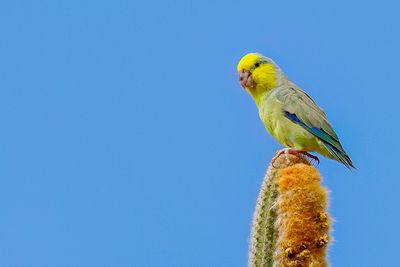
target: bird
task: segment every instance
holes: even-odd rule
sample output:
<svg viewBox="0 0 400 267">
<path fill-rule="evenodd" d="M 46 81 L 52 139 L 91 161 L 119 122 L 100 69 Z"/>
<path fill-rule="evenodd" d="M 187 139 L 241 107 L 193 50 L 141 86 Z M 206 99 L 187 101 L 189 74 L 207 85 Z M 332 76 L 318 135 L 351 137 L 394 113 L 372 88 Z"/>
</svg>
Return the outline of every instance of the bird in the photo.
<svg viewBox="0 0 400 267">
<path fill-rule="evenodd" d="M 350 169 L 355 168 L 352 161 L 342 146 L 337 135 L 329 122 L 325 113 L 307 93 L 289 79 L 287 77 L 278 65 L 271 59 L 258 53 L 249 53 L 242 57 L 238 64 L 237 69 L 240 83 L 253 99 L 258 109 L 259 116 L 267 131 L 281 144 L 285 147 L 277 152 L 272 161 L 273 163 L 280 155 L 285 154 L 288 161 L 289 154 L 296 155 L 300 154 L 308 157 L 318 162 L 320 162 L 318 157 L 311 154 L 308 152 L 316 152 L 328 158 L 338 161 Z"/>
</svg>

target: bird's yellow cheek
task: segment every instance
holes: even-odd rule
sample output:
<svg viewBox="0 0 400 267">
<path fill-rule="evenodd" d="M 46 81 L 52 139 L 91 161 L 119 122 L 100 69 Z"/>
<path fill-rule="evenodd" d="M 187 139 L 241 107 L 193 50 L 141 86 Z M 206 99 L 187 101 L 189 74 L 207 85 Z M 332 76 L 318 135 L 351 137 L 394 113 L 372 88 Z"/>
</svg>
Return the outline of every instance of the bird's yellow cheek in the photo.
<svg viewBox="0 0 400 267">
<path fill-rule="evenodd" d="M 275 87 L 276 85 L 276 78 L 275 71 L 274 67 L 270 64 L 263 64 L 258 68 L 253 71 L 252 76 L 253 81 L 257 86 L 258 87 L 263 90 L 269 90 Z"/>
</svg>

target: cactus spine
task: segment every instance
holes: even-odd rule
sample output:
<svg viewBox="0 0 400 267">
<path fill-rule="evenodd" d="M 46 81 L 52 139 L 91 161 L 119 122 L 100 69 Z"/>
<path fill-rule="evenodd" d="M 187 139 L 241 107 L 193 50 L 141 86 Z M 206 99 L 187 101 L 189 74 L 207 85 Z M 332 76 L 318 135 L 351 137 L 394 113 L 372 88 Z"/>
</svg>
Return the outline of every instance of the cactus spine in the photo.
<svg viewBox="0 0 400 267">
<path fill-rule="evenodd" d="M 329 240 L 330 220 L 326 211 L 328 194 L 326 189 L 320 185 L 321 179 L 316 169 L 307 162 L 303 157 L 290 155 L 288 161 L 284 154 L 274 162 L 274 166 L 269 166 L 262 184 L 253 219 L 249 257 L 249 267 L 327 267 L 326 256 L 326 250 Z"/>
</svg>

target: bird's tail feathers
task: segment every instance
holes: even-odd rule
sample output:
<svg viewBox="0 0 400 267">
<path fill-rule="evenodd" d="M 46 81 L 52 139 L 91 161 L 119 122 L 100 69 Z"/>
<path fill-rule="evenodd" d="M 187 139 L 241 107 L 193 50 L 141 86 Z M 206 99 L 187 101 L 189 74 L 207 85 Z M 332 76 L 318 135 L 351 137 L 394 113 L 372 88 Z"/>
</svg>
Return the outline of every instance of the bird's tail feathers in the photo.
<svg viewBox="0 0 400 267">
<path fill-rule="evenodd" d="M 350 169 L 354 168 L 355 170 L 355 167 L 352 162 L 350 158 L 343 149 L 339 149 L 334 146 L 331 144 L 325 141 L 323 141 L 323 143 L 326 148 L 333 157 L 336 160 L 340 162 Z"/>
</svg>

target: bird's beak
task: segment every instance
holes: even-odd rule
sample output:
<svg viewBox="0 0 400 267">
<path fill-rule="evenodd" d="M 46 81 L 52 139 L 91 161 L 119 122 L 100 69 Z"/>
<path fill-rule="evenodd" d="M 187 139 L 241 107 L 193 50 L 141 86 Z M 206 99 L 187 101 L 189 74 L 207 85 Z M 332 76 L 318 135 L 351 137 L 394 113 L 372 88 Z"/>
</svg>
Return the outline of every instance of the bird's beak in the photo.
<svg viewBox="0 0 400 267">
<path fill-rule="evenodd" d="M 239 78 L 240 84 L 244 87 L 250 88 L 253 87 L 253 81 L 250 72 L 244 69 L 240 72 L 239 73 Z"/>
</svg>

